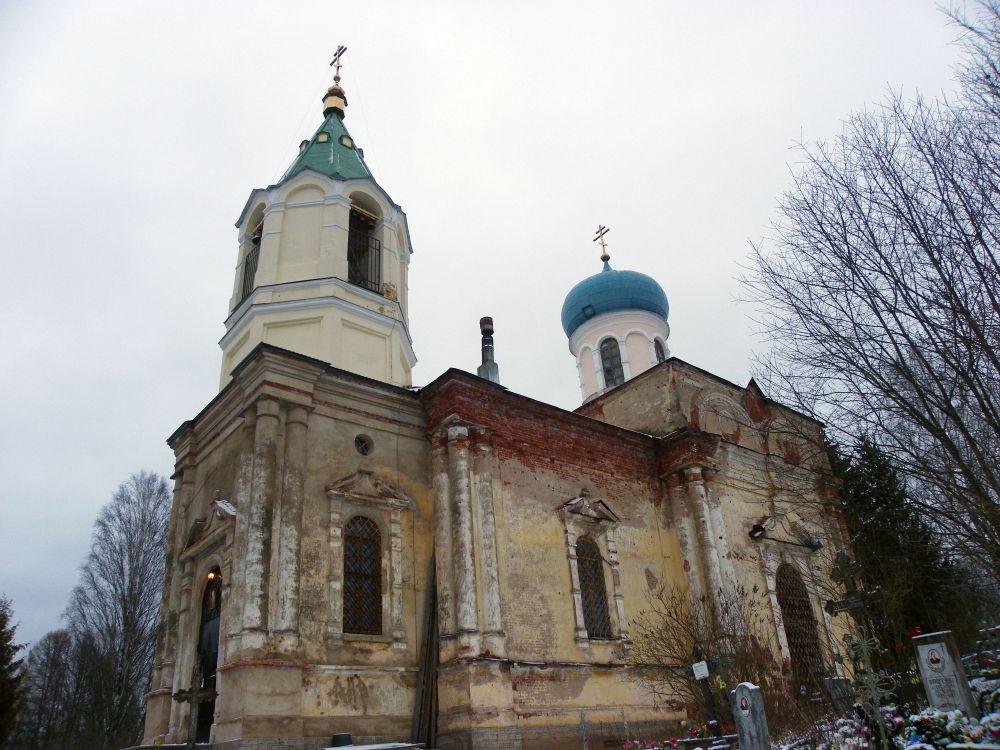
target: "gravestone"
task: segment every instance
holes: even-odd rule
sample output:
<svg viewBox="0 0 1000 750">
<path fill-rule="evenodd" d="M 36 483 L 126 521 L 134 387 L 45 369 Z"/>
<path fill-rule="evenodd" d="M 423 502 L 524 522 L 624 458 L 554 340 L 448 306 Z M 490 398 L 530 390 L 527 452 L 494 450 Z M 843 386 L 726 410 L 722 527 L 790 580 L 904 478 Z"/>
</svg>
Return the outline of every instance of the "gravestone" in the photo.
<svg viewBox="0 0 1000 750">
<path fill-rule="evenodd" d="M 852 681 L 847 679 L 825 677 L 822 681 L 823 687 L 831 701 L 838 710 L 846 711 L 854 703 L 854 690 Z"/>
<path fill-rule="evenodd" d="M 951 630 L 917 636 L 912 639 L 915 648 L 921 677 L 930 706 L 944 711 L 961 710 L 969 717 L 978 717 L 978 709 L 968 684 L 967 678 Z"/>
<path fill-rule="evenodd" d="M 764 704 L 763 693 L 759 687 L 748 682 L 742 682 L 730 694 L 732 712 L 735 722 L 740 750 L 770 750 L 770 741 Z"/>
</svg>

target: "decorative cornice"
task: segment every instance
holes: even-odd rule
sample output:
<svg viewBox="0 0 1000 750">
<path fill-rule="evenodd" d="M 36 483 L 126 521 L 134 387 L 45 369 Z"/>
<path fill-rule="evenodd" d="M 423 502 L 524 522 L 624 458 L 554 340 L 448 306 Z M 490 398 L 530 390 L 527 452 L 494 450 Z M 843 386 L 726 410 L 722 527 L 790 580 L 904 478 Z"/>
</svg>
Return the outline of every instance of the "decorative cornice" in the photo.
<svg viewBox="0 0 1000 750">
<path fill-rule="evenodd" d="M 700 472 L 704 469 L 718 471 L 718 450 L 721 438 L 717 435 L 703 432 L 694 428 L 686 428 L 661 439 L 659 474 L 662 477 L 686 470 L 696 469 Z"/>
<path fill-rule="evenodd" d="M 218 343 L 225 350 L 248 326 L 257 315 L 279 312 L 334 308 L 369 321 L 383 328 L 399 331 L 409 366 L 413 367 L 417 362 L 408 328 L 402 320 L 402 311 L 398 302 L 334 277 L 325 278 L 257 287 L 233 312 L 226 321 L 227 331 Z M 374 311 L 338 296 L 328 295 L 303 299 L 255 303 L 255 299 L 264 292 L 293 289 L 308 289 L 326 284 L 332 284 L 375 303 L 391 306 L 399 313 L 399 318 Z"/>
</svg>

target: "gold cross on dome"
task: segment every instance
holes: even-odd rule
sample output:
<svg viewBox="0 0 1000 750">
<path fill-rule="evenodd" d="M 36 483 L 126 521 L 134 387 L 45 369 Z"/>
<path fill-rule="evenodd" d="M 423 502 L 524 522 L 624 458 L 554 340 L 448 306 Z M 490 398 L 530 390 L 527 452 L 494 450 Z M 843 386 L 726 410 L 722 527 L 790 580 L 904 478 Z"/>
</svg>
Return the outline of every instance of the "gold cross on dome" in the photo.
<svg viewBox="0 0 1000 750">
<path fill-rule="evenodd" d="M 343 55 L 347 50 L 346 46 L 339 45 L 330 64 L 331 67 L 335 67 L 335 81 L 339 82 L 340 78 L 340 71 L 342 64 L 340 61 Z"/>
<path fill-rule="evenodd" d="M 606 243 L 603 237 L 611 230 L 603 225 L 599 225 L 596 231 L 596 235 L 592 240 L 600 243 L 602 251 L 601 260 L 606 263 L 610 258 L 606 248 Z"/>
</svg>

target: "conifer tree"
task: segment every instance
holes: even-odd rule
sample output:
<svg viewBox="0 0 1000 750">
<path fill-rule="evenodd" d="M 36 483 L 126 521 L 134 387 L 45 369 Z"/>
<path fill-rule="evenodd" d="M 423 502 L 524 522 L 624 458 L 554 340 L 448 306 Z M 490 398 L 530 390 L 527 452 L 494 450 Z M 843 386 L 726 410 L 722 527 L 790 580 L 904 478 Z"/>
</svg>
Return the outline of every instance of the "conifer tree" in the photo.
<svg viewBox="0 0 1000 750">
<path fill-rule="evenodd" d="M 4 743 L 13 730 L 21 702 L 21 682 L 23 678 L 20 667 L 21 660 L 16 658 L 21 645 L 14 642 L 16 626 L 12 621 L 12 607 L 9 599 L 0 596 L 0 746 Z"/>
<path fill-rule="evenodd" d="M 921 517 L 898 470 L 887 454 L 867 438 L 862 438 L 851 456 L 835 458 L 834 465 L 843 482 L 841 494 L 861 584 L 868 593 L 866 612 L 874 634 L 887 650 L 878 667 L 893 670 L 905 669 L 910 660 L 909 638 L 915 627 L 926 632 L 945 629 L 954 630 L 961 641 L 974 638 L 977 621 L 985 602 L 948 549 L 942 546 L 934 531 Z"/>
</svg>

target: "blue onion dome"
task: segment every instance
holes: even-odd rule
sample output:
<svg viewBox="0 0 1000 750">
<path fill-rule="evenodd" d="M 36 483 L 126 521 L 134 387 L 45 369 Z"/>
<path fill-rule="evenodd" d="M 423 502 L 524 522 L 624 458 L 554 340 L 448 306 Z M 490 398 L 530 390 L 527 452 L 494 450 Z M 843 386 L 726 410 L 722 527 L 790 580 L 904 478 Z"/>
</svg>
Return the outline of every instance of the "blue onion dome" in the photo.
<svg viewBox="0 0 1000 750">
<path fill-rule="evenodd" d="M 561 314 L 562 327 L 569 338 L 584 322 L 600 314 L 628 310 L 644 310 L 667 319 L 669 310 L 668 300 L 662 288 L 653 278 L 638 272 L 627 270 L 613 270 L 606 261 L 601 272 L 587 278 L 575 285 L 565 299 Z"/>
</svg>

